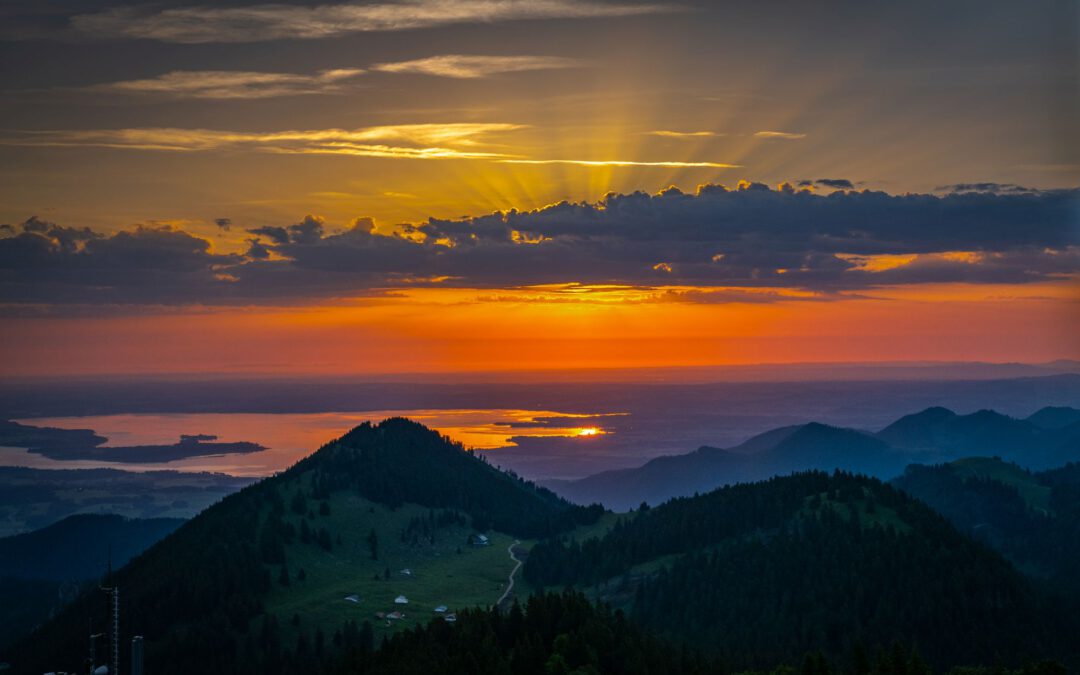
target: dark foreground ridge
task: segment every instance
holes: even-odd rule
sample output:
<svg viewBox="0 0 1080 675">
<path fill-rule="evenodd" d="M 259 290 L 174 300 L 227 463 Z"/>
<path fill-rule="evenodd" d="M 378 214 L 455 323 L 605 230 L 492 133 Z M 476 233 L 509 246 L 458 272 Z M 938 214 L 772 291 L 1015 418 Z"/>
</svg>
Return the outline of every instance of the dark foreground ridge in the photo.
<svg viewBox="0 0 1080 675">
<path fill-rule="evenodd" d="M 1072 653 L 1076 619 L 1063 598 L 1042 594 L 1004 559 L 957 532 L 946 520 L 923 504 L 876 479 L 842 473 L 813 472 L 724 488 L 701 496 L 677 499 L 630 515 L 603 536 L 582 542 L 558 539 L 534 546 L 524 569 L 525 579 L 538 587 L 589 587 L 600 597 L 625 607 L 632 618 L 664 637 L 698 646 L 736 668 L 760 668 L 799 659 L 805 653 L 820 650 L 831 659 L 842 659 L 858 645 L 887 645 L 894 640 L 916 646 L 925 660 L 938 668 L 993 662 L 1019 663 L 1048 655 L 1064 658 Z"/>
</svg>

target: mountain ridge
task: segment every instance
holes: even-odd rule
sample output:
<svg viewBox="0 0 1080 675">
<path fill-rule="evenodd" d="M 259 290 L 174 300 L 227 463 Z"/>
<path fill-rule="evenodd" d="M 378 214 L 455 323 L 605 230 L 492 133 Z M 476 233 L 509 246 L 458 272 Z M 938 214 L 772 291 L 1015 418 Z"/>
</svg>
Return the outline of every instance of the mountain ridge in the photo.
<svg viewBox="0 0 1080 675">
<path fill-rule="evenodd" d="M 615 510 L 627 510 L 643 502 L 654 503 L 735 483 L 810 469 L 843 469 L 887 479 L 900 474 L 908 464 L 941 462 L 972 455 L 998 455 L 1034 468 L 1047 468 L 1080 459 L 1080 423 L 1044 429 L 1031 421 L 1052 414 L 1057 418 L 1080 414 L 1080 410 L 1070 408 L 1042 409 L 1026 419 L 1017 419 L 986 409 L 962 416 L 944 407 L 936 406 L 899 418 L 876 433 L 813 422 L 768 430 L 728 449 L 703 446 L 691 453 L 658 457 L 638 467 L 602 472 L 573 481 L 548 481 L 544 483 L 571 501 L 598 501 Z"/>
<path fill-rule="evenodd" d="M 1052 626 L 1039 592 L 999 555 L 965 537 L 930 507 L 878 480 L 846 473 L 814 471 L 721 488 L 706 494 L 676 498 L 655 507 L 628 514 L 606 534 L 586 541 L 554 540 L 535 545 L 525 566 L 526 579 L 541 588 L 588 587 L 595 596 L 626 608 L 631 617 L 669 639 L 681 639 L 720 656 L 732 669 L 765 667 L 767 659 L 792 659 L 809 649 L 822 649 L 830 659 L 850 651 L 858 640 L 869 646 L 893 639 L 918 644 L 920 653 L 938 668 L 996 658 L 1024 660 L 1035 653 L 1067 653 L 1066 629 Z M 1063 607 L 1054 605 L 1062 620 L 1071 621 Z"/>
<path fill-rule="evenodd" d="M 107 582 L 123 588 L 126 625 L 146 636 L 146 659 L 155 672 L 279 672 L 286 666 L 273 652 L 281 647 L 281 637 L 258 637 L 257 621 L 273 596 L 293 587 L 304 588 L 295 561 L 311 558 L 310 550 L 339 571 L 347 551 L 370 551 L 373 559 L 386 548 L 391 535 L 405 538 L 414 523 L 391 532 L 383 531 L 377 544 L 367 529 L 412 503 L 417 536 L 429 537 L 427 519 L 471 523 L 480 532 L 499 524 L 519 534 L 547 535 L 599 517 L 601 511 L 572 505 L 548 491 L 496 469 L 434 431 L 405 419 L 392 418 L 378 425 L 364 424 L 327 444 L 292 467 L 227 496 L 133 559 Z M 7 650 L 6 658 L 31 672 L 61 669 L 75 672 L 83 657 L 83 640 L 87 615 L 103 620 L 101 600 L 93 593 L 82 597 L 24 641 Z M 330 531 L 333 503 L 340 506 L 346 502 L 334 495 L 360 500 L 356 512 L 367 524 Z M 463 534 L 457 549 L 468 558 L 489 549 L 467 549 Z M 464 580 L 450 579 L 443 584 L 448 588 Z"/>
</svg>

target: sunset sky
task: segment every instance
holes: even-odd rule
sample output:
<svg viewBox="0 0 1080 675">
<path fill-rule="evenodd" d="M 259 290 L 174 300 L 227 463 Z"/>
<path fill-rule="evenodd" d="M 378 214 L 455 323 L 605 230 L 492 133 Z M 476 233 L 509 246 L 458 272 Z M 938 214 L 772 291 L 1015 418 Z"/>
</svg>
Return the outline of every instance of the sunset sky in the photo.
<svg viewBox="0 0 1080 675">
<path fill-rule="evenodd" d="M 0 306 L 5 331 L 0 368 L 10 376 L 125 373 L 390 373 L 839 361 L 1043 361 L 1080 357 L 1080 62 L 1076 2 L 741 3 L 610 0 L 420 0 L 378 3 L 13 0 L 0 5 Z"/>
</svg>

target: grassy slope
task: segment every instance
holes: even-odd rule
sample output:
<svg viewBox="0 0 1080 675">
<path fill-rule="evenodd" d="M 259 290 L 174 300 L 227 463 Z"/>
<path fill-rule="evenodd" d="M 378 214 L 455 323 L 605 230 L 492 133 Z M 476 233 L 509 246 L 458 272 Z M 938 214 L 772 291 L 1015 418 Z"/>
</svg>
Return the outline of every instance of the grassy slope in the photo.
<svg viewBox="0 0 1080 675">
<path fill-rule="evenodd" d="M 401 536 L 411 519 L 428 515 L 428 508 L 408 504 L 394 510 L 349 493 L 337 492 L 329 498 L 330 516 L 315 516 L 308 521 L 313 529 L 326 528 L 336 541 L 329 553 L 313 543 L 296 542 L 285 548 L 292 581 L 288 587 L 279 585 L 276 574 L 274 587 L 266 601 L 267 611 L 277 615 L 284 630 L 291 631 L 294 613 L 309 631 L 320 626 L 328 638 L 348 620 L 373 622 L 378 640 L 386 633 L 429 621 L 436 606 L 447 605 L 451 611 L 469 606 L 493 605 L 506 587 L 508 576 L 514 565 L 506 549 L 514 541 L 511 536 L 490 532 L 491 546 L 473 547 L 466 544 L 471 528 L 455 525 L 437 529 L 434 544 L 402 544 Z M 407 618 L 389 625 L 376 620 L 373 613 L 402 610 Z M 378 537 L 378 560 L 371 560 L 367 537 L 373 527 Z M 400 594 L 408 596 L 409 604 L 401 607 L 392 601 Z M 286 518 L 299 528 L 300 517 L 290 512 Z M 356 593 L 361 599 L 357 604 L 343 598 Z M 307 576 L 303 581 L 295 579 L 301 568 Z M 392 571 L 389 582 L 383 578 L 387 566 Z M 413 572 L 409 577 L 399 572 L 407 567 Z M 335 543 L 340 534 L 342 544 Z"/>
<path fill-rule="evenodd" d="M 980 457 L 973 457 L 955 461 L 951 464 L 958 476 L 988 478 L 1016 488 L 1029 507 L 1048 514 L 1050 507 L 1051 488 L 1039 483 L 1035 477 L 1018 466 L 997 459 Z"/>
<path fill-rule="evenodd" d="M 507 552 L 515 537 L 497 532 L 489 532 L 490 546 L 477 547 L 466 544 L 472 528 L 453 525 L 436 530 L 434 545 L 402 543 L 401 534 L 413 518 L 428 516 L 429 508 L 408 504 L 394 510 L 351 493 L 339 492 L 330 496 L 330 516 L 317 515 L 318 502 L 308 500 L 315 514 L 308 522 L 314 530 L 325 527 L 336 540 L 329 553 L 314 543 L 295 542 L 285 549 L 292 581 L 286 588 L 275 579 L 274 587 L 266 601 L 266 611 L 276 615 L 288 639 L 293 639 L 298 629 L 292 625 L 292 616 L 299 615 L 301 626 L 310 631 L 319 626 L 328 638 L 348 620 L 372 622 L 377 643 L 385 635 L 424 624 L 436 615 L 433 608 L 445 604 L 451 612 L 468 607 L 492 605 L 502 595 L 515 564 Z M 566 534 L 579 540 L 602 535 L 619 519 L 617 514 L 607 513 L 594 525 L 582 526 Z M 513 595 L 522 600 L 534 590 L 517 571 Z M 376 619 L 375 612 L 403 611 L 404 620 L 388 622 Z M 378 560 L 371 559 L 367 536 L 374 527 L 378 540 Z M 299 529 L 301 517 L 290 512 L 285 517 Z M 395 605 L 394 600 L 400 593 L 409 599 L 408 605 Z M 527 551 L 536 540 L 523 540 L 519 546 Z M 303 581 L 295 580 L 300 568 L 307 574 Z M 359 595 L 360 603 L 348 602 L 345 597 Z M 392 574 L 388 582 L 383 576 L 388 566 Z M 406 567 L 413 572 L 409 577 L 400 573 Z M 340 534 L 343 543 L 335 543 Z"/>
</svg>

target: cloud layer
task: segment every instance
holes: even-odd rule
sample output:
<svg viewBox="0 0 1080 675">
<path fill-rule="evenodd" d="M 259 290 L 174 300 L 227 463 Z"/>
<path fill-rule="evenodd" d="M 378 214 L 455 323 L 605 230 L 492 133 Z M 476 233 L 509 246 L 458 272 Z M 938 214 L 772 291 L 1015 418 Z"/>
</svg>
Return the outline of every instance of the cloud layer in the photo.
<svg viewBox="0 0 1080 675">
<path fill-rule="evenodd" d="M 669 138 L 682 139 L 693 139 L 714 137 L 721 135 L 711 131 L 683 131 L 663 130 L 647 131 L 647 135 Z"/>
<path fill-rule="evenodd" d="M 177 43 L 241 43 L 273 40 L 333 38 L 353 33 L 418 29 L 465 23 L 488 23 L 517 20 L 605 18 L 678 11 L 676 7 L 654 4 L 603 2 L 595 0 L 412 0 L 393 3 L 345 3 L 310 6 L 267 4 L 242 7 L 216 7 L 208 5 L 158 9 L 123 7 L 72 17 L 71 24 L 77 31 L 98 38 L 135 38 Z"/>
<path fill-rule="evenodd" d="M 82 88 L 88 92 L 154 96 L 170 98 L 221 99 L 258 99 L 287 96 L 343 93 L 367 70 L 360 68 L 348 67 L 323 70 L 313 74 L 218 70 L 194 71 L 171 71 L 155 77 L 96 84 Z M 370 70 L 388 73 L 409 73 L 458 79 L 476 79 L 506 73 L 569 68 L 581 66 L 583 62 L 568 57 L 515 55 L 511 56 L 452 55 L 433 56 L 412 60 L 374 64 Z"/>
<path fill-rule="evenodd" d="M 224 131 L 207 129 L 153 128 L 20 131 L 0 132 L 0 146 L 57 147 L 95 147 L 149 151 L 194 152 L 243 149 L 284 154 L 327 154 L 406 159 L 470 159 L 522 164 L 562 164 L 595 167 L 735 168 L 739 165 L 710 161 L 695 161 L 556 158 L 532 158 L 500 151 L 489 137 L 493 134 L 526 129 L 527 125 L 508 123 L 447 123 L 392 125 L 347 130 L 341 129 L 293 130 L 273 132 Z M 491 144 L 492 150 L 481 149 Z"/>
<path fill-rule="evenodd" d="M 937 282 L 1020 283 L 1076 278 L 1080 270 L 1080 246 L 1073 226 L 1080 190 L 1018 194 L 966 193 L 943 196 L 840 191 L 824 196 L 785 185 L 778 189 L 743 182 L 736 190 L 707 184 L 691 195 L 672 188 L 657 194 L 608 195 L 600 203 L 562 203 L 537 210 L 401 225 L 393 235 L 377 234 L 371 219 L 359 218 L 342 230 L 312 215 L 290 225 L 249 227 L 251 248 L 244 254 L 216 254 L 210 241 L 174 227 L 140 227 L 111 234 L 51 224 L 35 218 L 5 229 L 0 244 L 0 290 L 9 310 L 28 305 L 238 303 L 273 304 L 358 296 L 395 289 L 434 285 L 492 289 L 554 284 L 606 284 L 685 289 L 663 294 L 665 301 L 707 302 L 776 301 L 792 299 L 791 288 L 818 298 L 888 286 Z"/>
<path fill-rule="evenodd" d="M 806 133 L 799 133 L 779 131 L 762 130 L 754 133 L 754 137 L 762 139 L 798 140 L 806 137 Z"/>
<path fill-rule="evenodd" d="M 491 56 L 469 55 L 440 55 L 412 60 L 372 65 L 372 70 L 391 73 L 412 73 L 460 79 L 477 79 L 503 73 L 569 68 L 581 66 L 581 62 L 567 57 L 545 56 Z"/>
<path fill-rule="evenodd" d="M 283 96 L 333 93 L 341 91 L 343 83 L 364 73 L 363 69 L 343 68 L 321 71 L 313 75 L 241 71 L 174 71 L 152 78 L 122 81 L 88 87 L 90 91 L 111 93 L 155 95 L 177 98 L 228 99 L 256 99 Z"/>
<path fill-rule="evenodd" d="M 458 123 L 454 124 L 419 124 L 376 126 L 350 130 L 337 129 L 293 130 L 266 133 L 199 129 L 161 128 L 17 132 L 0 135 L 0 145 L 72 147 L 102 147 L 137 150 L 192 152 L 244 148 L 268 152 L 292 154 L 337 154 L 379 157 L 422 158 L 505 158 L 507 154 L 460 149 L 477 147 L 481 139 L 491 134 L 522 129 L 523 125 L 504 123 Z"/>
</svg>

